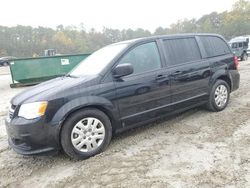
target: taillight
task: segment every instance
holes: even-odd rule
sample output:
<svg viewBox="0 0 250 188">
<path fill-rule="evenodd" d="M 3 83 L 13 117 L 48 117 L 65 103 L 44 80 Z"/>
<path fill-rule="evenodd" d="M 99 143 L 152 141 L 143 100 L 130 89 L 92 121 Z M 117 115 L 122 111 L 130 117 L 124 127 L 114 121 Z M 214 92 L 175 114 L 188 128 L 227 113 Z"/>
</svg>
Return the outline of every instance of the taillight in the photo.
<svg viewBox="0 0 250 188">
<path fill-rule="evenodd" d="M 238 58 L 237 56 L 234 56 L 234 63 L 237 70 L 238 70 L 239 65 Z"/>
</svg>

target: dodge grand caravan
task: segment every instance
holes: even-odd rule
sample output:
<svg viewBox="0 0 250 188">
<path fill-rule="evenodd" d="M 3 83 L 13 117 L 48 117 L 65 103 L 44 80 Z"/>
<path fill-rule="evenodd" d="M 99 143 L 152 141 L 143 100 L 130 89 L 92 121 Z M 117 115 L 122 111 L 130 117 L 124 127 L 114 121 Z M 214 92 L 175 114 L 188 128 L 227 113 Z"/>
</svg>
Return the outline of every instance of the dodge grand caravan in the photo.
<svg viewBox="0 0 250 188">
<path fill-rule="evenodd" d="M 102 152 L 108 145 L 113 134 L 168 115 L 183 111 L 201 105 L 206 105 L 208 109 L 215 112 L 223 110 L 228 104 L 230 93 L 239 88 L 239 74 L 237 69 L 238 63 L 226 41 L 220 35 L 208 34 L 186 34 L 184 35 L 158 36 L 125 41 L 109 45 L 97 51 L 83 61 L 67 75 L 40 84 L 14 97 L 10 102 L 9 113 L 5 121 L 10 146 L 18 153 L 28 155 L 60 150 L 61 149 L 70 157 L 76 159 L 84 159 Z"/>
</svg>

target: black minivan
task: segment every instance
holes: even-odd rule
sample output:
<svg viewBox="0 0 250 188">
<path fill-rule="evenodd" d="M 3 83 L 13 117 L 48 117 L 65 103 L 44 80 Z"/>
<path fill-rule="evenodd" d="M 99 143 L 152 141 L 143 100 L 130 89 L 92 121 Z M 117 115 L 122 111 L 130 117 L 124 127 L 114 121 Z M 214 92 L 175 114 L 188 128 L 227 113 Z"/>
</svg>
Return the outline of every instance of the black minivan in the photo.
<svg viewBox="0 0 250 188">
<path fill-rule="evenodd" d="M 84 159 L 102 152 L 108 145 L 113 134 L 149 122 L 167 115 L 183 111 L 201 105 L 205 105 L 212 111 L 221 111 L 228 105 L 230 92 L 238 89 L 240 76 L 237 69 L 238 63 L 226 41 L 220 35 L 210 34 L 184 34 L 182 35 L 158 36 L 125 41 L 109 45 L 95 52 L 82 62 L 67 75 L 40 84 L 14 97 L 10 103 L 9 114 L 5 121 L 10 145 L 17 153 L 28 155 L 54 151 L 61 149 L 70 157 L 76 159 Z"/>
</svg>

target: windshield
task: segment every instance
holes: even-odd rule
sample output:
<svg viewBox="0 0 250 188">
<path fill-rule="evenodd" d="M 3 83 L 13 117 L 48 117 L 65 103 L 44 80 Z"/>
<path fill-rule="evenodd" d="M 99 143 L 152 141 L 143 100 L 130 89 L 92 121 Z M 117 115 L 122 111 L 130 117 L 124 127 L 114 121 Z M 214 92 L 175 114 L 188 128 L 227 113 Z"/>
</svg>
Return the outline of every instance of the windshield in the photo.
<svg viewBox="0 0 250 188">
<path fill-rule="evenodd" d="M 119 44 L 111 45 L 104 47 L 90 55 L 71 71 L 69 75 L 72 76 L 79 77 L 87 75 L 95 75 L 100 73 L 111 61 L 117 54 L 127 47 L 128 44 L 122 43 L 124 44 Z"/>
</svg>

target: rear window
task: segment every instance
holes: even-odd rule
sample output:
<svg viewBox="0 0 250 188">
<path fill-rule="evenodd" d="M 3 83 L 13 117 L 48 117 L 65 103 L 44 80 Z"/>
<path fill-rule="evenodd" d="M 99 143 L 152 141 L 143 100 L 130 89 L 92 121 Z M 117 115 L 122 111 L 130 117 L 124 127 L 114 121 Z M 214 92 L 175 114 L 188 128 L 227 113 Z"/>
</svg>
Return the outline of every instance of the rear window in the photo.
<svg viewBox="0 0 250 188">
<path fill-rule="evenodd" d="M 228 54 L 230 53 L 230 50 L 228 46 L 225 42 L 225 41 L 218 37 L 214 36 L 200 36 L 201 42 L 203 43 L 205 50 L 207 54 L 206 58 L 207 57 L 213 57 Z M 232 48 L 235 48 L 234 44 L 233 46 L 232 44 Z"/>
<path fill-rule="evenodd" d="M 173 65 L 181 64 L 189 62 L 196 61 L 201 59 L 201 56 L 199 48 L 195 39 L 196 38 L 181 38 L 179 39 L 168 39 L 163 41 L 164 46 L 167 57 L 170 64 Z"/>
</svg>

